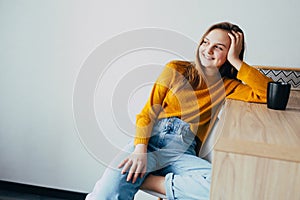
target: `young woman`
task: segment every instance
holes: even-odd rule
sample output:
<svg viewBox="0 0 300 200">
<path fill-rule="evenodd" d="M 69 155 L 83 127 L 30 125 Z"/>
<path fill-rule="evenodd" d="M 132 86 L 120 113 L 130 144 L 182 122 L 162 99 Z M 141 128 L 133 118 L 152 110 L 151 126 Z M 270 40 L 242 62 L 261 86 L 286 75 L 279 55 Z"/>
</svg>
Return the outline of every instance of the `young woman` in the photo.
<svg viewBox="0 0 300 200">
<path fill-rule="evenodd" d="M 86 200 L 100 200 L 109 199 L 132 200 L 135 194 L 140 188 L 149 189 L 165 194 L 168 199 L 209 199 L 211 176 L 211 164 L 197 156 L 197 150 L 201 144 L 207 137 L 210 121 L 214 115 L 215 111 L 225 98 L 231 98 L 244 101 L 265 103 L 267 83 L 271 80 L 252 67 L 243 62 L 243 57 L 245 45 L 243 31 L 236 25 L 225 22 L 216 24 L 209 28 L 203 36 L 197 49 L 195 62 L 181 61 L 173 61 L 168 63 L 154 85 L 148 101 L 136 120 L 136 136 L 133 142 L 126 147 L 123 153 L 112 162 L 111 167 L 106 170 L 103 176 L 97 183 L 92 193 L 87 196 Z"/>
</svg>

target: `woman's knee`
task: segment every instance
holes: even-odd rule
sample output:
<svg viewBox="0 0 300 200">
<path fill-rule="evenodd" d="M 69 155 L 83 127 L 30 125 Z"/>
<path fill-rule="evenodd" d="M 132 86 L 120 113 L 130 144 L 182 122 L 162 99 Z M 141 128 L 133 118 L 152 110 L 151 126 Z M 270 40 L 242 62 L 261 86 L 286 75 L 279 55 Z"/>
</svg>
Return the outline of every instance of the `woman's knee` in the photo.
<svg viewBox="0 0 300 200">
<path fill-rule="evenodd" d="M 144 179 L 138 178 L 138 179 L 134 185 L 131 181 L 126 181 L 127 176 L 127 172 L 126 174 L 120 174 L 122 173 L 118 170 L 109 170 L 104 173 L 104 174 L 101 179 L 97 182 L 93 190 L 86 198 L 86 200 L 107 200 L 132 199 L 139 188 L 143 180 Z"/>
<path fill-rule="evenodd" d="M 166 193 L 168 197 L 168 198 L 173 199 L 189 199 L 194 200 L 205 199 L 209 199 L 210 185 L 210 177 L 208 176 L 206 177 L 200 174 L 192 174 L 176 175 L 172 173 L 166 175 L 166 179 L 165 183 L 166 187 Z"/>
</svg>

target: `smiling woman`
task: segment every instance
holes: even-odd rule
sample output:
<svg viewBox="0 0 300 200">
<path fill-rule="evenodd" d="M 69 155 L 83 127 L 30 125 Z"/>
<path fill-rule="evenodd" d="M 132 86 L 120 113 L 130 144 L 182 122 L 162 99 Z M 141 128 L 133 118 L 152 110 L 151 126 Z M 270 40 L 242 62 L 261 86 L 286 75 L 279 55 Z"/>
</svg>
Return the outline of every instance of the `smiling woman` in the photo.
<svg viewBox="0 0 300 200">
<path fill-rule="evenodd" d="M 220 68 L 225 61 L 226 61 L 227 57 L 228 50 L 230 46 L 230 39 L 228 36 L 228 32 L 221 29 L 216 29 L 212 31 L 204 38 L 204 39 L 201 45 L 200 46 L 199 55 L 201 62 L 202 66 L 206 68 L 204 69 L 210 68 L 214 69 L 217 68 L 215 67 Z"/>
<path fill-rule="evenodd" d="M 245 48 L 245 43 L 243 35 L 243 31 L 236 25 L 229 23 L 219 23 L 211 26 L 203 36 L 200 42 L 199 51 L 199 57 L 196 57 L 196 61 L 201 62 L 201 66 L 205 67 L 204 70 L 207 69 L 207 75 L 211 74 L 207 68 L 211 66 L 211 70 L 215 71 L 217 66 L 222 76 L 226 76 L 229 78 L 236 78 L 237 72 L 241 66 L 241 62 L 243 59 Z M 236 44 L 232 47 L 231 43 Z M 226 56 L 229 54 L 234 54 L 232 55 Z M 230 60 L 227 60 L 227 56 Z M 233 49 L 237 47 L 238 49 Z"/>
<path fill-rule="evenodd" d="M 125 199 L 132 200 L 136 192 L 141 188 L 165 194 L 168 199 L 209 199 L 211 178 L 211 164 L 207 161 L 198 157 L 198 150 L 208 136 L 208 131 L 212 125 L 211 120 L 220 106 L 226 98 L 230 98 L 244 101 L 266 103 L 266 97 L 267 83 L 272 80 L 244 62 L 243 63 L 244 43 L 243 32 L 239 27 L 227 22 L 212 25 L 203 36 L 197 49 L 195 62 L 183 61 L 172 61 L 168 63 L 154 84 L 148 100 L 143 108 L 136 118 L 136 132 L 134 140 L 125 147 L 125 153 L 119 155 L 110 165 L 91 193 L 87 196 L 86 200 L 107 199 Z"/>
</svg>

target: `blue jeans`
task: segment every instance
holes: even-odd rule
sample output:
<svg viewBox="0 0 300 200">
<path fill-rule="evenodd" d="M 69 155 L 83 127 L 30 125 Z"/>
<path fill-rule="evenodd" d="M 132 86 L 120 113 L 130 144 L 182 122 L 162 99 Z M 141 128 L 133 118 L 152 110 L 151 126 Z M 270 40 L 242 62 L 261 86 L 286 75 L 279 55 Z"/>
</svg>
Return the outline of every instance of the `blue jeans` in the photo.
<svg viewBox="0 0 300 200">
<path fill-rule="evenodd" d="M 149 173 L 165 176 L 165 181 L 166 195 L 169 200 L 187 200 L 185 199 L 196 200 L 209 199 L 209 195 L 211 178 L 211 164 L 208 162 L 196 156 L 195 148 L 196 146 L 195 135 L 190 131 L 189 124 L 175 117 L 159 119 L 152 129 L 152 135 L 149 141 L 147 159 L 147 173 L 143 178 L 139 178 L 134 184 L 126 181 L 127 174 L 121 174 L 121 169 L 117 169 L 117 165 L 134 150 L 133 142 L 126 146 L 123 153 L 118 156 L 114 160 L 104 173 L 101 179 L 96 184 L 93 191 L 86 197 L 86 200 L 132 200 L 135 194 L 139 189 L 144 180 Z"/>
</svg>

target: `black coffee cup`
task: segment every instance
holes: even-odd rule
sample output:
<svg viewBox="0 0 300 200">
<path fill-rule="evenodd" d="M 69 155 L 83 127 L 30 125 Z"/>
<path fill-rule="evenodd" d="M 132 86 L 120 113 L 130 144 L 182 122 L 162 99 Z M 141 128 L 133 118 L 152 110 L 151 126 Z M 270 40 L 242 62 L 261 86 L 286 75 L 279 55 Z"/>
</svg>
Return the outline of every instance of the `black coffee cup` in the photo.
<svg viewBox="0 0 300 200">
<path fill-rule="evenodd" d="M 270 82 L 268 83 L 267 92 L 267 107 L 271 109 L 281 110 L 285 110 L 287 105 L 290 93 L 291 85 L 292 84 L 281 82 Z"/>
</svg>

